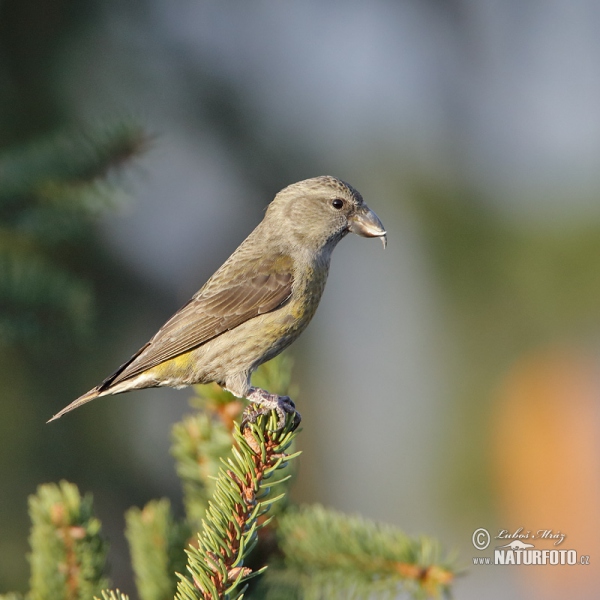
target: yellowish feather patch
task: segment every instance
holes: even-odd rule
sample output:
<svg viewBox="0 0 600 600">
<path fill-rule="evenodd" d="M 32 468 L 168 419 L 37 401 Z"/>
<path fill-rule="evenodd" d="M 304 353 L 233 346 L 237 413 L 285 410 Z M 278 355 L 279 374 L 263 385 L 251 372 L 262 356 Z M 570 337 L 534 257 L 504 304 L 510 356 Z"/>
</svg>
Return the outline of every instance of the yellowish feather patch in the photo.
<svg viewBox="0 0 600 600">
<path fill-rule="evenodd" d="M 181 377 L 192 369 L 194 363 L 191 352 L 187 352 L 157 365 L 147 372 L 150 376 L 160 379 L 174 377 Z"/>
</svg>

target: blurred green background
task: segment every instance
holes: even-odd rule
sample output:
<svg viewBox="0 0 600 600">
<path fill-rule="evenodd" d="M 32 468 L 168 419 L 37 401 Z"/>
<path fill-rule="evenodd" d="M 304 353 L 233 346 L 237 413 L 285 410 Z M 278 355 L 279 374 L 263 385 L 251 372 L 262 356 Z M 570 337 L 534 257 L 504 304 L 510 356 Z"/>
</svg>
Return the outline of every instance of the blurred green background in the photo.
<svg viewBox="0 0 600 600">
<path fill-rule="evenodd" d="M 307 177 L 332 173 L 357 187 L 388 229 L 389 250 L 365 239 L 348 239 L 336 251 L 327 291 L 312 325 L 292 350 L 304 427 L 296 499 L 324 504 L 439 537 L 471 568 L 456 586 L 456 598 L 597 598 L 598 573 L 587 567 L 472 567 L 474 529 L 552 529 L 567 535 L 561 547 L 600 558 L 599 338 L 600 328 L 600 42 L 597 35 L 600 1 L 412 1 L 257 3 L 145 0 L 6 0 L 0 3 L 0 522 L 0 591 L 27 589 L 27 498 L 39 483 L 66 478 L 92 494 L 110 543 L 114 585 L 133 593 L 122 515 L 128 507 L 164 495 L 181 507 L 181 492 L 168 451 L 170 427 L 186 410 L 189 391 L 152 390 L 99 400 L 48 426 L 45 420 L 124 362 L 198 288 L 260 220 L 265 206 L 282 186 Z M 94 182 L 92 186 L 40 187 L 45 168 Z M 97 147 L 115 151 L 105 160 Z M 136 123 L 148 133 L 142 141 Z"/>
</svg>

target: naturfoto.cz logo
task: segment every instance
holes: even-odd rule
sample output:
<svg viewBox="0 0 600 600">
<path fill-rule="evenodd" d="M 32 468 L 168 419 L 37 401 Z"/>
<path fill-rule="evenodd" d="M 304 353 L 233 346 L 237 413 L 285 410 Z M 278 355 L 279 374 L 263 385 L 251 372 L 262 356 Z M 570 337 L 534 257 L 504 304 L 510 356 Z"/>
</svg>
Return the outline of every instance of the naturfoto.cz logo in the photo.
<svg viewBox="0 0 600 600">
<path fill-rule="evenodd" d="M 473 557 L 473 565 L 573 565 L 577 564 L 590 565 L 590 555 L 579 555 L 575 549 L 537 549 L 534 544 L 524 540 L 542 539 L 552 541 L 555 547 L 562 544 L 567 535 L 547 529 L 541 529 L 534 532 L 525 530 L 521 527 L 512 533 L 507 530 L 500 530 L 494 540 L 511 540 L 507 543 L 495 547 L 493 556 L 483 556 Z M 479 527 L 472 535 L 472 543 L 477 550 L 484 551 L 490 546 L 492 538 L 488 530 Z"/>
</svg>

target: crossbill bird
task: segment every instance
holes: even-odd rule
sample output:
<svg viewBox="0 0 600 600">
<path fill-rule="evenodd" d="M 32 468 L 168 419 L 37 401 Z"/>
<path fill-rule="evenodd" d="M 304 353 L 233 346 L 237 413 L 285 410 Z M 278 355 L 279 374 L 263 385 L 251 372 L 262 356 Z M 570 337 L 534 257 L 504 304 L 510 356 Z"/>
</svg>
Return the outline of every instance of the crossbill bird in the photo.
<svg viewBox="0 0 600 600">
<path fill-rule="evenodd" d="M 313 316 L 322 295 L 328 274 L 332 252 L 338 242 L 350 232 L 366 237 L 379 237 L 386 247 L 386 232 L 379 218 L 364 202 L 360 193 L 347 183 L 331 176 L 320 176 L 293 184 L 280 191 L 268 207 L 262 221 L 186 305 L 173 315 L 145 345 L 103 382 L 75 400 L 52 417 L 51 421 L 96 398 L 143 388 L 166 386 L 181 388 L 189 385 L 215 382 L 238 397 L 245 398 L 255 404 L 246 419 L 251 420 L 271 410 L 277 410 L 279 429 L 285 424 L 286 413 L 294 413 L 296 426 L 301 419 L 289 397 L 281 397 L 251 385 L 251 376 L 258 366 L 279 354 L 301 334 Z"/>
</svg>

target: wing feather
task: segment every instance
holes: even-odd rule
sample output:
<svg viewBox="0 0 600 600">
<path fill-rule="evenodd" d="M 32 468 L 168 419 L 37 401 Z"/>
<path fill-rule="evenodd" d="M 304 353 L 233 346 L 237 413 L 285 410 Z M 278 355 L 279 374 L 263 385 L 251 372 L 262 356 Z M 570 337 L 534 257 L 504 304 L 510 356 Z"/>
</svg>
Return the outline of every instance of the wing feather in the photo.
<svg viewBox="0 0 600 600">
<path fill-rule="evenodd" d="M 152 339 L 129 360 L 99 386 L 100 390 L 104 390 L 119 382 L 133 377 L 164 362 L 193 349 L 255 317 L 278 308 L 290 297 L 293 283 L 292 258 L 279 255 L 275 260 L 261 259 L 257 264 L 253 264 L 249 275 L 247 270 L 239 277 L 221 285 L 216 285 L 211 281 L 183 307 L 168 320 Z"/>
</svg>

